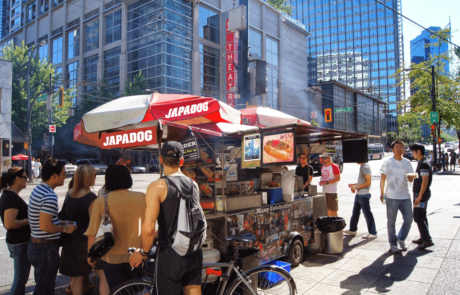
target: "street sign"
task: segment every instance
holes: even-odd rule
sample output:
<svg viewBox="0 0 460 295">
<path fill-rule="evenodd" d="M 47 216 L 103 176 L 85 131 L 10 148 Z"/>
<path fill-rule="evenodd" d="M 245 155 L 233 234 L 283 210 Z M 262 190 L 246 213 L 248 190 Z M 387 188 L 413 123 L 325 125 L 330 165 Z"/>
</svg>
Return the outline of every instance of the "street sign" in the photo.
<svg viewBox="0 0 460 295">
<path fill-rule="evenodd" d="M 316 111 L 312 111 L 311 114 L 311 118 L 317 118 L 317 112 Z"/>
<path fill-rule="evenodd" d="M 37 102 L 42 102 L 47 100 L 47 94 L 44 94 L 42 95 L 37 98 Z"/>
<path fill-rule="evenodd" d="M 334 112 L 337 113 L 352 112 L 353 111 L 353 107 L 346 107 L 344 108 L 336 108 L 335 107 Z"/>
<path fill-rule="evenodd" d="M 430 122 L 433 123 L 438 123 L 439 121 L 439 113 L 437 112 L 430 112 Z"/>
<path fill-rule="evenodd" d="M 49 125 L 49 132 L 54 133 L 56 132 L 56 126 L 54 125 Z"/>
</svg>

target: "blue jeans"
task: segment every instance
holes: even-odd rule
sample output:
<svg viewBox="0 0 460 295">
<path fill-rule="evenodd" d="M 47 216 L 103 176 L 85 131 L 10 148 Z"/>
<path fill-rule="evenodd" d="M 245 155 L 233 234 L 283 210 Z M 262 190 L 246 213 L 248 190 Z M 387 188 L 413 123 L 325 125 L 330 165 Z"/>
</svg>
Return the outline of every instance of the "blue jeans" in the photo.
<svg viewBox="0 0 460 295">
<path fill-rule="evenodd" d="M 13 245 L 7 244 L 8 249 L 10 253 L 10 257 L 14 259 L 14 276 L 12 285 L 10 291 L 10 295 L 25 295 L 25 286 L 28 280 L 30 273 L 31 265 L 28 259 L 27 254 L 28 244 Z"/>
<path fill-rule="evenodd" d="M 413 219 L 412 204 L 411 199 L 395 199 L 387 198 L 386 204 L 387 210 L 387 225 L 389 240 L 390 245 L 397 246 L 397 240 L 405 241 L 410 230 Z M 403 223 L 399 232 L 398 236 L 396 236 L 396 230 L 395 226 L 398 209 L 401 213 L 403 218 Z"/>
<path fill-rule="evenodd" d="M 58 244 L 41 244 L 29 242 L 28 251 L 28 257 L 30 262 L 34 268 L 34 272 L 36 285 L 33 294 L 36 295 L 51 295 L 55 293 L 55 282 L 58 270 L 60 265 L 59 246 Z"/>
<path fill-rule="evenodd" d="M 356 194 L 355 197 L 354 205 L 351 219 L 350 220 L 350 231 L 357 231 L 357 225 L 359 220 L 361 209 L 366 220 L 369 235 L 370 234 L 375 235 L 377 234 L 374 217 L 371 211 L 369 202 L 371 197 L 371 194 L 360 195 Z"/>
<path fill-rule="evenodd" d="M 107 280 L 110 290 L 112 290 L 118 285 L 128 280 L 141 278 L 145 275 L 141 268 L 136 268 L 132 269 L 129 263 L 111 264 L 101 260 L 101 265 Z"/>
</svg>

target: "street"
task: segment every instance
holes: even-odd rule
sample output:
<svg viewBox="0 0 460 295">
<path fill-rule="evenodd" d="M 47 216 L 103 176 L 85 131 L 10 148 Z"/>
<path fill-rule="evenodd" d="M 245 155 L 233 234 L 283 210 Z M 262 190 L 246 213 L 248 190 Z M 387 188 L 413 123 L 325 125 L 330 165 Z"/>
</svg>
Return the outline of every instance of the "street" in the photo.
<svg viewBox="0 0 460 295">
<path fill-rule="evenodd" d="M 457 279 L 460 275 L 460 231 L 460 203 L 457 198 L 460 185 L 457 174 L 438 174 L 433 177 L 432 195 L 428 208 L 430 227 L 435 246 L 424 252 L 416 250 L 416 245 L 409 242 L 418 236 L 417 226 L 413 224 L 407 241 L 409 251 L 394 255 L 387 252 L 389 248 L 386 226 L 386 208 L 379 200 L 379 187 L 380 179 L 379 170 L 384 160 L 391 156 L 387 155 L 384 159 L 369 162 L 372 171 L 371 206 L 378 232 L 378 239 L 370 241 L 364 240 L 360 237 L 368 232 L 362 214 L 358 227 L 357 237 L 344 236 L 344 253 L 340 255 L 309 254 L 305 251 L 304 262 L 298 267 L 291 269 L 291 273 L 295 279 L 299 294 L 367 294 L 376 293 L 399 294 L 460 294 L 460 284 Z M 339 215 L 349 223 L 354 200 L 354 196 L 348 187 L 348 183 L 356 183 L 359 169 L 358 164 L 345 164 L 339 187 Z M 13 278 L 13 261 L 10 257 L 6 245 L 2 240 L 0 244 L 2 270 L 0 277 L 0 294 L 7 294 Z M 133 177 L 135 190 L 145 191 L 149 183 L 158 178 L 158 174 L 135 174 Z M 64 288 L 68 281 L 67 277 L 58 275 L 55 294 L 65 294 Z M 67 190 L 68 178 L 64 186 L 56 189 L 61 207 Z M 30 193 L 34 186 L 32 185 L 20 193 L 27 202 Z M 34 284 L 32 272 L 26 293 L 31 294 Z M 97 177 L 95 192 L 103 185 L 103 175 Z M 0 230 L 0 239 L 5 240 L 5 230 L 2 226 Z M 403 220 L 398 213 L 397 230 Z M 312 184 L 317 184 L 320 176 L 316 175 Z M 415 171 L 416 162 L 412 162 Z M 92 294 L 98 294 L 95 289 Z"/>
</svg>

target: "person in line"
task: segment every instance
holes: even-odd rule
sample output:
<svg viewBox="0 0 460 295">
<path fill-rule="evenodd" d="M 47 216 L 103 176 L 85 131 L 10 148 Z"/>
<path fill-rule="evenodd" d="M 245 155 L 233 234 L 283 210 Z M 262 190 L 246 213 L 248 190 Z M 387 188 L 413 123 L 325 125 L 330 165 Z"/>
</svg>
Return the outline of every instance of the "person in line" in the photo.
<svg viewBox="0 0 460 295">
<path fill-rule="evenodd" d="M 407 175 L 414 172 L 411 164 L 409 160 L 403 157 L 405 146 L 404 142 L 397 140 L 391 144 L 393 150 L 394 156 L 384 162 L 380 170 L 381 176 L 380 186 L 381 194 L 380 198 L 383 203 L 385 194 L 386 196 L 387 220 L 387 225 L 390 247 L 390 252 L 395 253 L 402 251 L 406 251 L 405 240 L 410 230 L 413 217 L 411 198 L 408 186 L 408 182 L 413 182 L 413 175 Z M 396 236 L 396 230 L 395 226 L 398 209 L 401 213 L 403 218 L 403 224 L 399 232 L 398 236 Z M 387 181 L 387 186 L 385 192 L 385 184 Z"/>
<path fill-rule="evenodd" d="M 304 191 L 308 192 L 309 187 L 312 181 L 314 173 L 313 167 L 311 165 L 307 165 L 307 155 L 303 153 L 301 153 L 300 155 L 299 153 L 300 160 L 300 164 L 296 167 L 295 174 L 297 176 L 302 176 L 303 180 L 303 185 Z"/>
<path fill-rule="evenodd" d="M 113 227 L 113 232 L 115 240 L 115 245 L 106 255 L 102 257 L 100 262 L 110 290 L 112 290 L 119 284 L 130 279 L 141 278 L 144 272 L 139 268 L 131 269 L 129 262 L 130 255 L 126 250 L 131 247 L 141 248 L 141 226 L 144 221 L 145 211 L 145 194 L 140 192 L 134 192 L 130 190 L 133 184 L 131 175 L 126 167 L 121 165 L 112 165 L 107 168 L 105 176 L 105 187 L 108 194 L 108 211 Z M 101 220 L 104 209 L 104 194 L 93 201 L 89 225 L 84 233 L 88 238 L 87 251 L 93 245 Z M 95 268 L 97 261 L 91 261 L 88 257 L 88 263 Z"/>
<path fill-rule="evenodd" d="M 54 160 L 45 162 L 42 171 L 42 182 L 34 188 L 31 194 L 29 202 L 28 214 L 31 230 L 31 236 L 28 248 L 28 258 L 34 268 L 34 272 L 36 284 L 33 295 L 43 295 L 54 294 L 55 290 L 55 282 L 60 263 L 59 248 L 59 242 L 61 231 L 70 234 L 77 229 L 76 225 L 61 224 L 58 218 L 59 209 L 58 206 L 58 197 L 54 190 L 59 186 L 63 186 L 66 177 L 65 170 L 65 162 L 61 161 Z"/>
<path fill-rule="evenodd" d="M 28 245 L 30 238 L 30 229 L 28 217 L 28 205 L 18 194 L 27 187 L 27 179 L 25 170 L 19 167 L 9 168 L 7 172 L 3 172 L 0 181 L 0 189 L 2 193 L 0 200 L 0 212 L 3 225 L 6 230 L 6 243 L 11 257 L 14 261 L 14 276 L 12 285 L 9 294 L 12 295 L 20 295 L 25 294 L 25 286 L 29 277 L 31 266 L 27 256 Z"/>
<path fill-rule="evenodd" d="M 72 234 L 72 238 L 67 244 L 62 247 L 61 259 L 59 272 L 64 275 L 72 277 L 71 292 L 74 295 L 81 295 L 89 291 L 94 288 L 94 284 L 89 284 L 89 275 L 92 271 L 92 267 L 88 264 L 87 260 L 88 252 L 87 253 L 88 238 L 83 234 L 87 229 L 89 224 L 91 211 L 93 202 L 98 198 L 90 189 L 94 186 L 96 178 L 96 171 L 91 165 L 82 165 L 75 171 L 72 188 L 67 193 L 64 201 L 63 210 L 69 220 L 76 222 L 78 229 Z M 101 295 L 105 295 L 109 294 L 109 288 L 104 273 L 98 263 L 96 267 L 100 281 L 99 287 Z"/>
<path fill-rule="evenodd" d="M 456 166 L 457 156 L 458 156 L 452 148 L 452 150 L 450 154 L 450 171 L 455 171 Z"/>
<path fill-rule="evenodd" d="M 319 184 L 321 186 L 323 186 L 323 191 L 326 196 L 327 208 L 328 216 L 338 216 L 338 202 L 337 185 L 340 180 L 340 170 L 338 166 L 332 161 L 332 157 L 325 152 L 322 156 L 324 163 L 321 169 L 321 180 Z"/>
<path fill-rule="evenodd" d="M 443 170 L 444 172 L 448 170 L 448 163 L 449 157 L 447 153 L 445 153 L 442 157 L 442 164 Z"/>
<path fill-rule="evenodd" d="M 377 238 L 377 232 L 375 222 L 370 206 L 370 200 L 371 196 L 370 192 L 371 184 L 371 179 L 372 173 L 369 164 L 365 163 L 357 163 L 360 165 L 360 169 L 358 179 L 358 183 L 348 184 L 354 194 L 356 192 L 353 209 L 353 212 L 350 221 L 350 229 L 343 232 L 355 236 L 358 228 L 357 227 L 359 219 L 361 208 L 366 221 L 368 230 L 368 234 L 363 236 L 363 239 L 373 239 Z"/>
<path fill-rule="evenodd" d="M 32 167 L 33 169 L 33 176 L 35 179 L 37 181 L 40 174 L 41 166 L 40 160 L 41 159 L 37 158 Z"/>
<path fill-rule="evenodd" d="M 421 238 L 411 241 L 417 244 L 419 244 L 418 249 L 423 250 L 434 245 L 429 231 L 427 215 L 427 210 L 428 200 L 430 199 L 431 195 L 430 187 L 432 182 L 432 171 L 428 161 L 424 156 L 425 150 L 425 146 L 419 144 L 415 144 L 410 147 L 414 157 L 414 158 L 418 160 L 418 164 L 416 170 L 418 177 L 414 179 L 413 189 L 414 197 L 414 220 L 418 227 Z"/>
<path fill-rule="evenodd" d="M 179 205 L 179 193 L 173 184 L 168 183 L 173 181 L 176 186 L 181 188 L 182 192 L 186 195 L 193 195 L 199 201 L 199 192 L 198 185 L 190 178 L 181 173 L 180 167 L 183 163 L 183 147 L 181 143 L 173 141 L 169 141 L 164 144 L 161 150 L 160 163 L 164 165 L 164 173 L 167 178 L 160 179 L 153 182 L 148 186 L 146 196 L 147 209 L 146 210 L 146 219 L 142 227 L 142 248 L 144 253 L 148 253 L 154 241 L 154 237 L 158 237 L 159 250 L 157 266 L 157 274 L 158 294 L 179 295 L 182 288 L 185 295 L 201 295 L 201 290 L 203 257 L 201 249 L 192 254 L 180 257 L 170 245 L 168 240 L 174 240 L 173 236 L 176 230 L 175 221 L 178 217 L 176 212 Z M 131 267 L 137 266 L 142 263 L 143 256 L 138 249 L 130 258 Z M 159 234 L 155 229 L 155 225 L 158 219 L 159 228 L 160 228 Z"/>
</svg>

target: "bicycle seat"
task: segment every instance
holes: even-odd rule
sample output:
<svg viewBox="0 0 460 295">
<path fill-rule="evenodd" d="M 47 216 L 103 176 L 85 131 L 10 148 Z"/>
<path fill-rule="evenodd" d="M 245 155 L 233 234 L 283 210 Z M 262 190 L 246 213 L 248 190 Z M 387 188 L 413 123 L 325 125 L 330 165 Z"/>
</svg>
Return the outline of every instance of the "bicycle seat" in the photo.
<svg viewBox="0 0 460 295">
<path fill-rule="evenodd" d="M 246 243 L 251 242 L 256 240 L 256 237 L 253 235 L 249 233 L 247 234 L 246 234 L 235 236 L 225 238 L 225 241 L 230 241 Z"/>
</svg>

